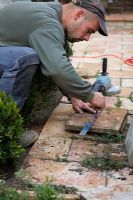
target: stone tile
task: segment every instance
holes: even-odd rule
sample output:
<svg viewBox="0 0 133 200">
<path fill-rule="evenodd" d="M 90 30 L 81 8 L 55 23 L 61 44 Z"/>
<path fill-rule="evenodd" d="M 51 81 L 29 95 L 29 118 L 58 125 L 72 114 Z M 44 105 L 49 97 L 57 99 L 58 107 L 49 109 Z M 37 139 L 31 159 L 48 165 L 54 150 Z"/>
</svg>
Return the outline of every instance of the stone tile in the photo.
<svg viewBox="0 0 133 200">
<path fill-rule="evenodd" d="M 55 109 L 47 121 L 39 137 L 40 139 L 44 139 L 49 136 L 55 138 L 71 138 L 72 134 L 73 136 L 72 132 L 69 131 L 69 132 L 65 130 L 65 124 L 66 122 L 69 118 L 74 112 L 71 104 L 68 104 L 60 103 Z"/>
<path fill-rule="evenodd" d="M 61 185 L 65 186 L 78 188 L 82 187 L 87 189 L 88 188 L 97 188 L 98 185 L 105 185 L 105 178 L 102 172 L 98 171 L 90 171 L 80 165 L 79 163 L 75 162 L 54 162 L 50 160 L 46 160 L 44 161 L 40 159 L 31 157 L 27 157 L 24 164 L 24 172 L 30 174 L 32 183 L 33 182 L 42 183 L 46 180 L 46 177 L 52 178 L 53 181 L 51 182 L 54 184 Z"/>
<path fill-rule="evenodd" d="M 129 113 L 127 120 L 127 124 L 131 124 L 132 119 L 133 117 L 133 115 L 130 115 Z"/>
<path fill-rule="evenodd" d="M 105 107 L 115 108 L 116 106 L 115 105 L 117 102 L 117 97 L 114 96 L 110 97 L 106 96 L 105 99 Z"/>
<path fill-rule="evenodd" d="M 131 95 L 130 94 L 133 90 L 133 88 L 121 88 L 121 90 L 120 94 L 114 95 L 116 96 L 125 97 L 123 98 L 127 98 Z"/>
<path fill-rule="evenodd" d="M 69 194 L 64 194 L 66 195 L 62 195 L 64 200 L 80 200 L 80 199 L 79 195 Z"/>
<path fill-rule="evenodd" d="M 133 71 L 120 71 L 114 70 L 110 70 L 109 72 L 109 76 L 114 78 L 118 78 L 129 79 L 133 79 Z"/>
<path fill-rule="evenodd" d="M 60 103 L 62 103 L 71 104 L 71 100 L 70 102 L 66 96 L 63 96 L 60 101 Z"/>
<path fill-rule="evenodd" d="M 99 200 L 120 200 L 118 199 L 125 200 L 132 200 L 133 198 L 133 191 L 132 193 L 133 188 L 132 181 L 127 181 L 123 183 L 121 180 L 121 182 L 119 181 L 120 182 L 119 184 L 117 180 L 116 182 L 113 186 L 104 187 L 100 187 L 96 189 L 93 190 L 93 189 L 83 192 L 81 192 L 81 197 L 88 200 L 88 199 Z"/>
<path fill-rule="evenodd" d="M 120 98 L 120 99 L 122 103 L 121 108 L 128 109 L 129 113 L 129 114 L 133 114 L 133 103 L 130 99 L 126 98 Z"/>
<path fill-rule="evenodd" d="M 130 88 L 128 87 L 132 88 L 133 86 L 133 78 L 131 79 L 122 79 L 122 85 L 120 85 L 124 88 Z"/>
<path fill-rule="evenodd" d="M 86 158 L 91 157 L 89 158 L 98 157 L 105 157 L 105 158 L 109 155 L 112 160 L 127 160 L 127 156 L 125 152 L 124 145 L 122 144 L 100 144 L 93 142 L 92 142 L 85 140 L 80 139 L 77 139 L 73 140 L 68 156 L 68 161 L 73 161 L 80 162 Z M 89 135 L 88 138 L 89 140 Z"/>
<path fill-rule="evenodd" d="M 90 133 L 91 132 L 102 133 L 107 133 L 108 131 L 113 129 L 113 131 L 114 133 L 121 132 L 123 128 L 123 124 L 124 124 L 127 117 L 127 111 L 126 109 L 110 108 L 104 108 L 99 117 L 96 119 L 95 123 L 91 129 Z M 66 123 L 66 130 L 80 131 L 84 126 L 86 123 L 87 122 L 92 122 L 94 118 L 94 114 L 86 113 L 80 114 L 74 113 L 68 120 Z"/>
<path fill-rule="evenodd" d="M 46 159 L 55 159 L 53 160 L 62 159 L 66 159 L 72 141 L 71 139 L 59 138 L 49 137 L 51 136 L 41 139 L 40 137 L 39 139 L 32 148 L 29 153 L 29 156 L 34 157 L 45 160 Z"/>
</svg>

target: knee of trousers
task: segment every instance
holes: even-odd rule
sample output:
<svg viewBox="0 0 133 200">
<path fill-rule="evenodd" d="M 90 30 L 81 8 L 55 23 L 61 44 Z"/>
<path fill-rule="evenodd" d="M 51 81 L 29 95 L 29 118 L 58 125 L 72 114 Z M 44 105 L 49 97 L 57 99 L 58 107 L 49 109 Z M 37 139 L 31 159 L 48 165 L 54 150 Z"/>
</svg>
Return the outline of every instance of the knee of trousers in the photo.
<svg viewBox="0 0 133 200">
<path fill-rule="evenodd" d="M 40 60 L 39 57 L 34 49 L 27 47 L 26 47 L 20 51 L 23 51 L 20 57 L 19 56 L 16 63 L 19 65 L 20 70 L 21 69 L 25 69 L 25 67 L 33 65 L 37 65 L 40 64 Z"/>
</svg>

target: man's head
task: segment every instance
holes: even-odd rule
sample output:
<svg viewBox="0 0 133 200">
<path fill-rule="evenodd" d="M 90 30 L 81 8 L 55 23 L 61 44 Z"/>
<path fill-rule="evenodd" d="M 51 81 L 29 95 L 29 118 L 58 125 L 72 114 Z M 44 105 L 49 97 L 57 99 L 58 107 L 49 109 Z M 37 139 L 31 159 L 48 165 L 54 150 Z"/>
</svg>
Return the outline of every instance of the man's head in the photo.
<svg viewBox="0 0 133 200">
<path fill-rule="evenodd" d="M 67 39 L 71 42 L 76 42 L 84 40 L 88 41 L 90 37 L 91 34 L 96 32 L 97 31 L 103 35 L 107 36 L 107 31 L 104 17 L 105 11 L 100 1 L 98 0 L 76 0 L 75 2 L 69 3 L 65 5 L 63 5 L 62 18 L 62 22 L 64 29 L 66 33 Z"/>
</svg>

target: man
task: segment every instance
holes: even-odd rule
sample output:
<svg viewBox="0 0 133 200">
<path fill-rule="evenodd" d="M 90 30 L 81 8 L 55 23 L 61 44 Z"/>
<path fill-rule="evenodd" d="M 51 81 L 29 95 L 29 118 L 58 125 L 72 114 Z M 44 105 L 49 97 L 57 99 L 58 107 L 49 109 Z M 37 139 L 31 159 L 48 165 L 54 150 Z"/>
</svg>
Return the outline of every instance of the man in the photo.
<svg viewBox="0 0 133 200">
<path fill-rule="evenodd" d="M 104 9 L 100 1 L 96 0 L 77 0 L 74 4 L 73 2 L 62 5 L 58 2 L 37 2 L 39 3 L 31 2 L 16 2 L 4 7 L 0 13 L 0 86 L 0 90 L 5 91 L 7 94 L 12 95 L 19 108 L 22 109 L 29 93 L 31 82 L 36 70 L 37 66 L 41 64 L 42 73 L 46 76 L 52 78 L 54 82 L 58 85 L 61 90 L 71 101 L 74 110 L 80 113 L 84 110 L 88 111 L 95 112 L 94 107 L 103 107 L 105 103 L 104 98 L 102 94 L 91 90 L 91 85 L 86 81 L 82 80 L 78 74 L 77 74 L 68 58 L 65 48 L 67 41 L 73 42 L 88 41 L 92 33 L 99 31 L 102 35 L 107 36 L 107 33 L 104 16 Z"/>
</svg>

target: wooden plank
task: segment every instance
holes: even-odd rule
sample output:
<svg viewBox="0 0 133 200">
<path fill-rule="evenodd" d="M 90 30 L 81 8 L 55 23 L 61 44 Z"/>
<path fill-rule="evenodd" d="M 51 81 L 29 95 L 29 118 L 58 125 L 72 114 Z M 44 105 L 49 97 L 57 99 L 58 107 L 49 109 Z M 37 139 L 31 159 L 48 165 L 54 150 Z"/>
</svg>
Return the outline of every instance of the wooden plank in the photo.
<svg viewBox="0 0 133 200">
<path fill-rule="evenodd" d="M 128 111 L 127 109 L 117 108 L 104 108 L 99 117 L 96 119 L 95 123 L 90 132 L 103 133 L 107 133 L 111 130 L 113 130 L 113 133 L 122 132 L 124 127 L 125 122 L 127 118 Z M 87 113 L 80 114 L 74 113 L 66 123 L 65 128 L 66 130 L 77 131 L 79 132 L 82 129 L 86 122 L 91 122 L 93 118 L 93 114 Z"/>
</svg>

